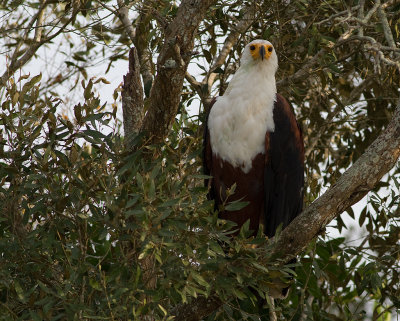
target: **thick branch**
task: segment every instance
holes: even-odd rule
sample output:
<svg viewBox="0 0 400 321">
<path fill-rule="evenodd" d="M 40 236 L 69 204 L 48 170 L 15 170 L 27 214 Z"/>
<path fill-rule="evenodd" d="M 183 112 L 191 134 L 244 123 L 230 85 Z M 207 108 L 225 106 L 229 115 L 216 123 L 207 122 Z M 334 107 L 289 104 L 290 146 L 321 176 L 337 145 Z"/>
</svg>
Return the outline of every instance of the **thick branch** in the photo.
<svg viewBox="0 0 400 321">
<path fill-rule="evenodd" d="M 153 66 L 151 54 L 148 48 L 148 43 L 149 25 L 151 18 L 151 12 L 155 12 L 157 10 L 153 9 L 152 11 L 148 10 L 148 12 L 141 15 L 137 18 L 136 23 L 136 30 L 133 26 L 132 23 L 129 19 L 129 8 L 125 4 L 124 0 L 118 0 L 118 9 L 114 10 L 104 4 L 101 5 L 117 15 L 123 25 L 125 31 L 132 43 L 136 48 L 137 54 L 141 63 L 140 71 L 142 75 L 145 87 L 150 88 L 153 78 L 152 74 Z"/>
<path fill-rule="evenodd" d="M 316 237 L 326 226 L 331 221 L 349 207 L 357 202 L 376 186 L 384 174 L 386 174 L 396 163 L 400 155 L 400 102 L 399 102 L 393 117 L 386 130 L 369 146 L 365 152 L 339 179 L 329 190 L 315 201 L 283 231 L 276 241 L 276 253 L 280 258 L 287 259 L 300 253 L 314 237 Z"/>
<path fill-rule="evenodd" d="M 138 133 L 142 123 L 144 115 L 143 88 L 140 73 L 140 64 L 136 48 L 132 48 L 129 53 L 129 71 L 125 77 L 124 75 L 124 82 L 121 95 L 122 99 L 123 119 L 126 145 L 129 149 L 131 140 L 134 135 Z"/>
<path fill-rule="evenodd" d="M 165 33 L 165 42 L 158 57 L 157 68 L 157 74 L 150 92 L 149 103 L 149 108 L 143 123 L 142 130 L 155 141 L 161 141 L 167 134 L 175 118 L 179 106 L 182 88 L 188 65 L 194 45 L 194 37 L 200 23 L 203 19 L 209 6 L 215 2 L 215 0 L 183 0 L 178 10 L 176 18 L 170 23 Z"/>
</svg>

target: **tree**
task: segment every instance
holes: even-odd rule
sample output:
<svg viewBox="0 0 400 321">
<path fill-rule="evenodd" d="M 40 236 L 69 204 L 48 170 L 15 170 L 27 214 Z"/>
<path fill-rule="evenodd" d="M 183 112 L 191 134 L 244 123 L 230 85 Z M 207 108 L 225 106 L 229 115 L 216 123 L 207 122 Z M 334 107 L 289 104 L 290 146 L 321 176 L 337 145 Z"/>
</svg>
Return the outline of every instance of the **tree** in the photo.
<svg viewBox="0 0 400 321">
<path fill-rule="evenodd" d="M 400 117 L 399 90 L 400 50 L 398 46 L 400 6 L 396 1 L 278 1 L 261 2 L 196 0 L 168 1 L 120 1 L 24 2 L 4 0 L 0 8 L 4 18 L 0 28 L 6 66 L 1 71 L 2 117 L 0 143 L 0 205 L 3 213 L 0 220 L 0 316 L 4 319 L 141 319 L 145 320 L 258 319 L 260 315 L 275 315 L 279 319 L 301 320 L 386 319 L 400 309 L 399 193 Z M 307 175 L 306 207 L 298 218 L 272 240 L 266 240 L 261 233 L 250 239 L 245 225 L 234 240 L 228 236 L 233 223 L 218 220 L 202 186 L 201 149 L 202 124 L 213 96 L 223 93 L 238 65 L 240 54 L 245 44 L 253 38 L 266 38 L 273 42 L 279 56 L 278 89 L 292 104 L 302 124 L 305 139 Z M 90 66 L 108 61 L 108 69 L 129 56 L 129 67 L 122 87 L 114 92 L 114 104 L 102 103 L 95 91 L 107 77 L 89 77 Z M 54 74 L 31 76 L 27 73 L 29 63 L 38 59 L 44 47 L 64 58 Z M 343 219 L 347 215 L 364 229 L 356 243 L 324 233 L 326 226 L 335 218 L 334 228 L 341 232 L 349 229 Z M 272 305 L 267 294 L 277 279 L 293 284 L 289 297 Z M 367 205 L 356 214 L 350 207 L 367 194 Z M 119 131 L 116 105 L 123 108 L 124 137 Z M 295 272 L 286 263 L 295 255 L 300 255 Z M 202 111 L 194 115 L 188 111 L 193 102 L 199 102 Z M 267 299 L 264 307 L 256 305 L 255 293 Z M 76 92 L 76 105 L 65 93 L 66 88 Z M 241 204 L 227 204 L 232 210 Z M 59 108 L 71 111 L 62 115 Z"/>
</svg>

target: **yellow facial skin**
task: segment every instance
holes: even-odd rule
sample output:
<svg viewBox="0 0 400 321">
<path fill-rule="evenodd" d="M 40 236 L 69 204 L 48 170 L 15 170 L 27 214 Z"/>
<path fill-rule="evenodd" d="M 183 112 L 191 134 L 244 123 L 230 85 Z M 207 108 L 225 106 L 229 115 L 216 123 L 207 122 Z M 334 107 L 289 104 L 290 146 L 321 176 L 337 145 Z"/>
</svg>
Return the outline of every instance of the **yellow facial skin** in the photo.
<svg viewBox="0 0 400 321">
<path fill-rule="evenodd" d="M 255 60 L 262 59 L 260 60 L 268 59 L 271 55 L 273 51 L 273 46 L 271 45 L 258 44 L 256 43 L 257 44 L 252 44 L 249 48 L 251 54 L 254 60 Z"/>
</svg>

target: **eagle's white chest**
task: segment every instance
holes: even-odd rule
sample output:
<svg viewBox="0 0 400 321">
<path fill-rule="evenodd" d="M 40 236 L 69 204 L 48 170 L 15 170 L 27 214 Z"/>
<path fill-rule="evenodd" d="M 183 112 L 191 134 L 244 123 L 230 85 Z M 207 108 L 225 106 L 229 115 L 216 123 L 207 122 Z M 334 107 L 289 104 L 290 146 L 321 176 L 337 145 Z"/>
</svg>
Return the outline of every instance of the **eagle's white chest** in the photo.
<svg viewBox="0 0 400 321">
<path fill-rule="evenodd" d="M 274 76 L 266 78 L 262 73 L 256 75 L 243 71 L 238 70 L 231 82 L 224 96 L 218 98 L 211 110 L 209 115 L 208 126 L 210 134 L 210 140 L 213 152 L 236 167 L 240 167 L 246 174 L 250 170 L 254 157 L 260 153 L 265 153 L 265 136 L 267 131 L 273 132 L 275 128 L 273 117 L 273 110 L 276 97 L 276 88 Z"/>
</svg>

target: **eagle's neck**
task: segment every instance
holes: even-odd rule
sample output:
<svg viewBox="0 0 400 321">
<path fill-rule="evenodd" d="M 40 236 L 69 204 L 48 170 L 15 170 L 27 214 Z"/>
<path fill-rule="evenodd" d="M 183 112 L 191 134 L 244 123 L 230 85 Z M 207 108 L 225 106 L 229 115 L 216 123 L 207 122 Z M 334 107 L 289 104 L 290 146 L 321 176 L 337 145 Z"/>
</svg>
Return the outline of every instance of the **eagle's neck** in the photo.
<svg viewBox="0 0 400 321">
<path fill-rule="evenodd" d="M 262 70 L 266 66 L 247 65 L 243 65 L 237 71 L 231 81 L 224 95 L 218 98 L 211 110 L 208 122 L 211 144 L 214 153 L 234 166 L 239 167 L 246 173 L 251 169 L 252 161 L 257 154 L 261 153 L 265 153 L 265 136 L 267 131 L 273 132 L 275 128 L 273 116 L 273 110 L 276 97 L 276 93 L 275 70 Z"/>
</svg>

